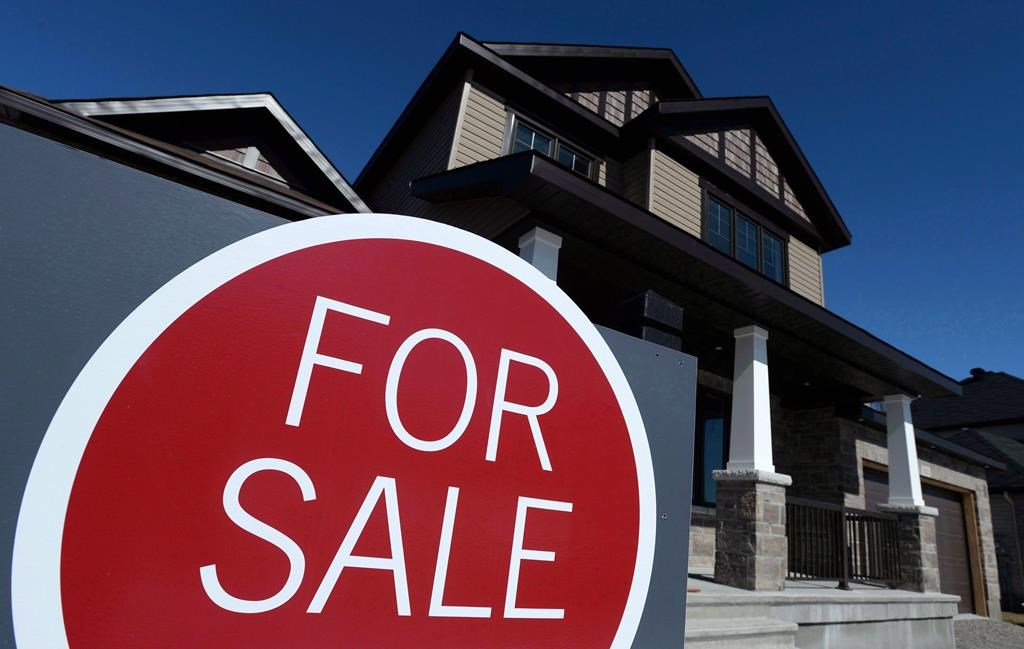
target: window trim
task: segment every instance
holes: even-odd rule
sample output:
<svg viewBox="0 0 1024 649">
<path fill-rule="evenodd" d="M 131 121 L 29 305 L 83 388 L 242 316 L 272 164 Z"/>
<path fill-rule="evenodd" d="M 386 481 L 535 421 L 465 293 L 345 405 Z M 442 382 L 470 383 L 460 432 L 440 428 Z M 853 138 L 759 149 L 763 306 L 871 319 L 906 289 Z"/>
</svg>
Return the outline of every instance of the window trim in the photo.
<svg viewBox="0 0 1024 649">
<path fill-rule="evenodd" d="M 731 216 L 731 228 L 730 251 L 727 256 L 741 265 L 776 283 L 789 289 L 788 246 L 788 236 L 774 226 L 769 224 L 762 216 L 718 189 L 702 182 L 701 190 L 701 241 L 721 254 L 727 254 L 710 244 L 709 218 L 710 200 L 714 200 L 728 209 Z M 758 263 L 756 269 L 750 267 L 737 257 L 737 215 L 741 216 L 754 225 L 757 229 L 757 253 Z M 764 273 L 764 236 L 765 232 L 781 242 L 781 257 L 780 262 L 782 274 L 781 282 Z"/>
<path fill-rule="evenodd" d="M 552 140 L 554 147 L 552 155 L 546 157 L 562 167 L 579 176 L 596 182 L 599 175 L 598 166 L 604 163 L 603 159 L 585 147 L 579 146 L 576 142 L 560 136 L 555 131 L 544 126 L 538 121 L 525 116 L 517 110 L 508 109 L 504 136 L 502 146 L 502 156 L 510 155 L 514 144 L 515 129 L 518 122 L 522 122 L 528 127 Z M 576 153 L 590 159 L 590 173 L 585 175 L 561 163 L 558 159 L 559 150 L 562 145 Z"/>
</svg>

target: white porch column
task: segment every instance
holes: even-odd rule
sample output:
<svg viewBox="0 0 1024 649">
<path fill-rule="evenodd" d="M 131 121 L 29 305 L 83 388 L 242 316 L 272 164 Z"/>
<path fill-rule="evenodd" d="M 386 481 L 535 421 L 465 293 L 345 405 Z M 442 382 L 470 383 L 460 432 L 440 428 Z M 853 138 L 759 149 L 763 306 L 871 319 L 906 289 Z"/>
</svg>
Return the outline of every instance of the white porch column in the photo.
<svg viewBox="0 0 1024 649">
<path fill-rule="evenodd" d="M 772 439 L 767 352 L 768 331 L 756 325 L 734 330 L 735 346 L 734 375 L 733 383 L 729 458 L 726 471 L 763 471 L 773 473 Z"/>
<path fill-rule="evenodd" d="M 561 237 L 539 227 L 535 227 L 520 237 L 519 242 L 520 256 L 543 273 L 553 281 L 557 281 L 558 257 L 562 241 Z"/>
<path fill-rule="evenodd" d="M 923 508 L 925 504 L 923 499 L 916 445 L 916 441 L 910 406 L 911 397 L 901 394 L 885 396 L 885 401 L 889 471 L 889 506 L 899 508 Z"/>
</svg>

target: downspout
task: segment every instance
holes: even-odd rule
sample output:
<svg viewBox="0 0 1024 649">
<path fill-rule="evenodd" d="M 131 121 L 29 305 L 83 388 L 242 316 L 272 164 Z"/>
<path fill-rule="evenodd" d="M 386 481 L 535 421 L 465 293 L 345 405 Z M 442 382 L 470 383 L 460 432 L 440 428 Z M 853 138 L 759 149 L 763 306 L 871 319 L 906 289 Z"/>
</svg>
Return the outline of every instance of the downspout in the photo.
<svg viewBox="0 0 1024 649">
<path fill-rule="evenodd" d="M 1006 490 L 1001 494 L 1010 507 L 1010 517 L 1014 535 L 1016 555 L 1016 563 L 1018 567 L 1018 576 L 1023 589 L 1024 587 L 1024 554 L 1022 554 L 1021 539 L 1016 514 L 1014 501 Z M 1017 602 L 1018 606 L 1024 604 L 1024 602 Z"/>
</svg>

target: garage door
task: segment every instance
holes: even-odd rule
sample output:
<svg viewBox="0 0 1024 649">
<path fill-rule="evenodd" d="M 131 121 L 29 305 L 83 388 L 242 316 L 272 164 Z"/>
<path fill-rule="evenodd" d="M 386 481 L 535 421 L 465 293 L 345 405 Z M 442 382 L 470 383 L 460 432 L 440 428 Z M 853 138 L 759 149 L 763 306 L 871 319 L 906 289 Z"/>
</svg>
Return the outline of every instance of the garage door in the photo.
<svg viewBox="0 0 1024 649">
<path fill-rule="evenodd" d="M 936 520 L 936 536 L 940 578 L 941 592 L 960 596 L 959 612 L 964 613 L 975 613 L 975 607 L 971 577 L 970 562 L 962 494 L 924 483 L 923 493 L 926 504 L 939 510 L 939 515 Z M 884 472 L 865 468 L 864 474 L 866 505 L 869 510 L 877 510 L 879 504 L 886 502 L 888 498 L 888 475 Z"/>
</svg>

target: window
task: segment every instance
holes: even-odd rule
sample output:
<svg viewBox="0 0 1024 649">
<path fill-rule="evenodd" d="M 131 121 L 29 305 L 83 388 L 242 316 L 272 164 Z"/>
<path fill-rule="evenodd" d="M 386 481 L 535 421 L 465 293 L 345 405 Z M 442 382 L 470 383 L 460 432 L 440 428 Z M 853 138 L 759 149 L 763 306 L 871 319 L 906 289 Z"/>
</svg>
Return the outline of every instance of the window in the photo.
<svg viewBox="0 0 1024 649">
<path fill-rule="evenodd" d="M 715 506 L 717 492 L 717 485 L 712 476 L 712 471 L 725 468 L 728 451 L 729 430 L 728 415 L 731 406 L 729 396 L 698 385 L 695 432 L 695 445 L 692 502 L 697 505 L 706 506 Z"/>
<path fill-rule="evenodd" d="M 517 116 L 513 117 L 509 154 L 532 150 L 551 158 L 571 170 L 587 178 L 591 178 L 594 167 L 594 158 L 585 154 L 580 150 L 522 120 Z"/>
<path fill-rule="evenodd" d="M 783 240 L 770 232 L 747 216 L 708 194 L 706 200 L 706 223 L 705 236 L 707 243 L 716 249 L 731 256 L 748 267 L 781 284 L 785 284 L 785 257 Z"/>
</svg>

